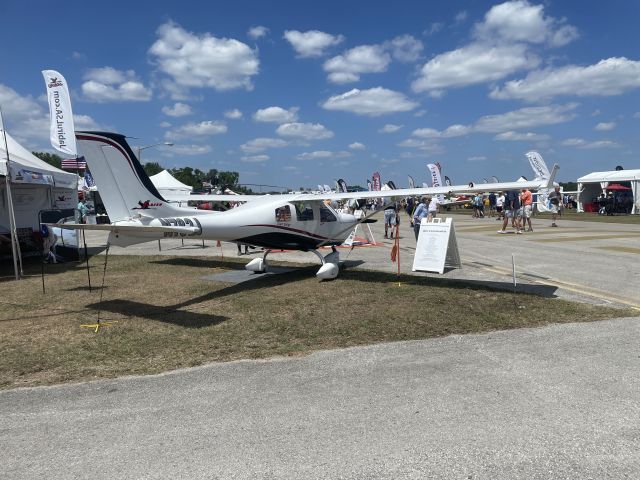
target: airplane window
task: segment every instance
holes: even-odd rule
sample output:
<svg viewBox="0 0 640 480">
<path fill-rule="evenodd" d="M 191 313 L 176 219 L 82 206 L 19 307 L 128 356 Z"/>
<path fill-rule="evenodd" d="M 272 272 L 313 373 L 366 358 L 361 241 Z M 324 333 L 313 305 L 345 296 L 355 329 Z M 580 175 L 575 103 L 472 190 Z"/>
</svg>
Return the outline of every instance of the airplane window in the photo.
<svg viewBox="0 0 640 480">
<path fill-rule="evenodd" d="M 298 203 L 295 205 L 296 211 L 296 216 L 298 221 L 308 221 L 313 220 L 314 216 L 313 215 L 313 210 L 310 204 L 302 203 Z"/>
<path fill-rule="evenodd" d="M 330 209 L 323 205 L 320 208 L 320 218 L 321 222 L 333 222 L 337 220 L 335 216 Z"/>
<path fill-rule="evenodd" d="M 289 204 L 276 209 L 275 212 L 276 221 L 279 222 L 290 222 L 291 220 L 291 212 Z"/>
</svg>

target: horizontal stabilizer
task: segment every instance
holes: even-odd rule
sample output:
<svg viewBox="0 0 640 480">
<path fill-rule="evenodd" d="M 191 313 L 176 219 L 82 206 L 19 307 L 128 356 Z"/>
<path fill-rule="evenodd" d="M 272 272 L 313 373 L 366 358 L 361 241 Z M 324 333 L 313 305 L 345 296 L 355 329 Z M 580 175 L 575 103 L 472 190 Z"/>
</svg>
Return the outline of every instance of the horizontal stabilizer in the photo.
<svg viewBox="0 0 640 480">
<path fill-rule="evenodd" d="M 47 226 L 65 229 L 78 230 L 111 231 L 109 232 L 126 232 L 134 234 L 137 233 L 158 233 L 169 232 L 185 234 L 199 234 L 201 229 L 196 227 L 168 226 L 128 225 L 106 224 L 84 224 L 67 223 L 63 224 L 46 224 Z"/>
</svg>

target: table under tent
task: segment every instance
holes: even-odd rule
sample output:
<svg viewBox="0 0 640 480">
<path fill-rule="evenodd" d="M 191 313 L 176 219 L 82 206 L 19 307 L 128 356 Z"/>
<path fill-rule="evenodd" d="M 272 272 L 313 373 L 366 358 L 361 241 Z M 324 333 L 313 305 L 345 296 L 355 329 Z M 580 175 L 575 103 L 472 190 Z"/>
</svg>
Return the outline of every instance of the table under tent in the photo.
<svg viewBox="0 0 640 480">
<path fill-rule="evenodd" d="M 636 214 L 640 214 L 640 169 L 633 170 L 620 170 L 601 172 L 594 172 L 579 178 L 577 181 L 578 185 L 578 212 L 597 212 L 599 209 L 599 198 L 603 192 L 607 198 L 611 191 L 621 207 L 620 214 L 623 210 L 627 213 Z"/>
</svg>

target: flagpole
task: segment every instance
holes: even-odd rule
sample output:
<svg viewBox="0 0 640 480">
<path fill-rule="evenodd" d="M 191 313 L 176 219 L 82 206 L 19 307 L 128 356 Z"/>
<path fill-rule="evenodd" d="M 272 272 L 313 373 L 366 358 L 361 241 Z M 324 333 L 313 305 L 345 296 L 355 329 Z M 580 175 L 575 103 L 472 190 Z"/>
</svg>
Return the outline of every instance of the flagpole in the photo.
<svg viewBox="0 0 640 480">
<path fill-rule="evenodd" d="M 6 131 L 4 127 L 1 107 L 0 109 L 0 126 L 2 130 L 6 155 L 6 164 L 7 174 L 5 178 L 6 191 L 7 195 L 7 201 L 9 212 L 9 222 L 12 252 L 14 267 L 15 279 L 19 281 L 21 272 L 18 268 L 17 256 L 19 251 L 19 245 L 17 237 L 17 230 L 15 221 L 15 217 L 10 184 L 11 186 L 11 178 L 10 161 L 7 138 L 6 137 Z M 18 244 L 16 248 L 16 243 Z"/>
</svg>

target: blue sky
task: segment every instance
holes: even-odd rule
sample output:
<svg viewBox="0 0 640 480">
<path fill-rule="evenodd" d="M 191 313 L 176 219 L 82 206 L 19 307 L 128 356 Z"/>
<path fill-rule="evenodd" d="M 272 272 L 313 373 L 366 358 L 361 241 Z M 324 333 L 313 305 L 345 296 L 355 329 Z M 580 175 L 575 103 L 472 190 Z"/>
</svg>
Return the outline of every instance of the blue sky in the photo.
<svg viewBox="0 0 640 480">
<path fill-rule="evenodd" d="M 428 180 L 426 163 L 438 162 L 456 184 L 496 176 L 505 181 L 532 174 L 523 153 L 538 150 L 549 164 L 561 164 L 560 180 L 567 182 L 591 171 L 640 167 L 640 61 L 638 57 L 640 2 L 512 1 L 503 3 L 479 1 L 313 2 L 294 1 L 176 2 L 111 2 L 105 4 L 71 1 L 60 3 L 5 0 L 0 4 L 2 59 L 0 63 L 0 102 L 8 131 L 30 149 L 52 151 L 48 141 L 48 113 L 41 69 L 59 70 L 69 83 L 77 129 L 104 129 L 130 135 L 132 147 L 172 141 L 175 146 L 144 149 L 143 161 L 156 161 L 167 168 L 183 166 L 239 171 L 242 183 L 313 187 L 342 177 L 350 184 L 364 185 L 374 171 L 404 187 L 410 174 L 419 182 Z"/>
</svg>

